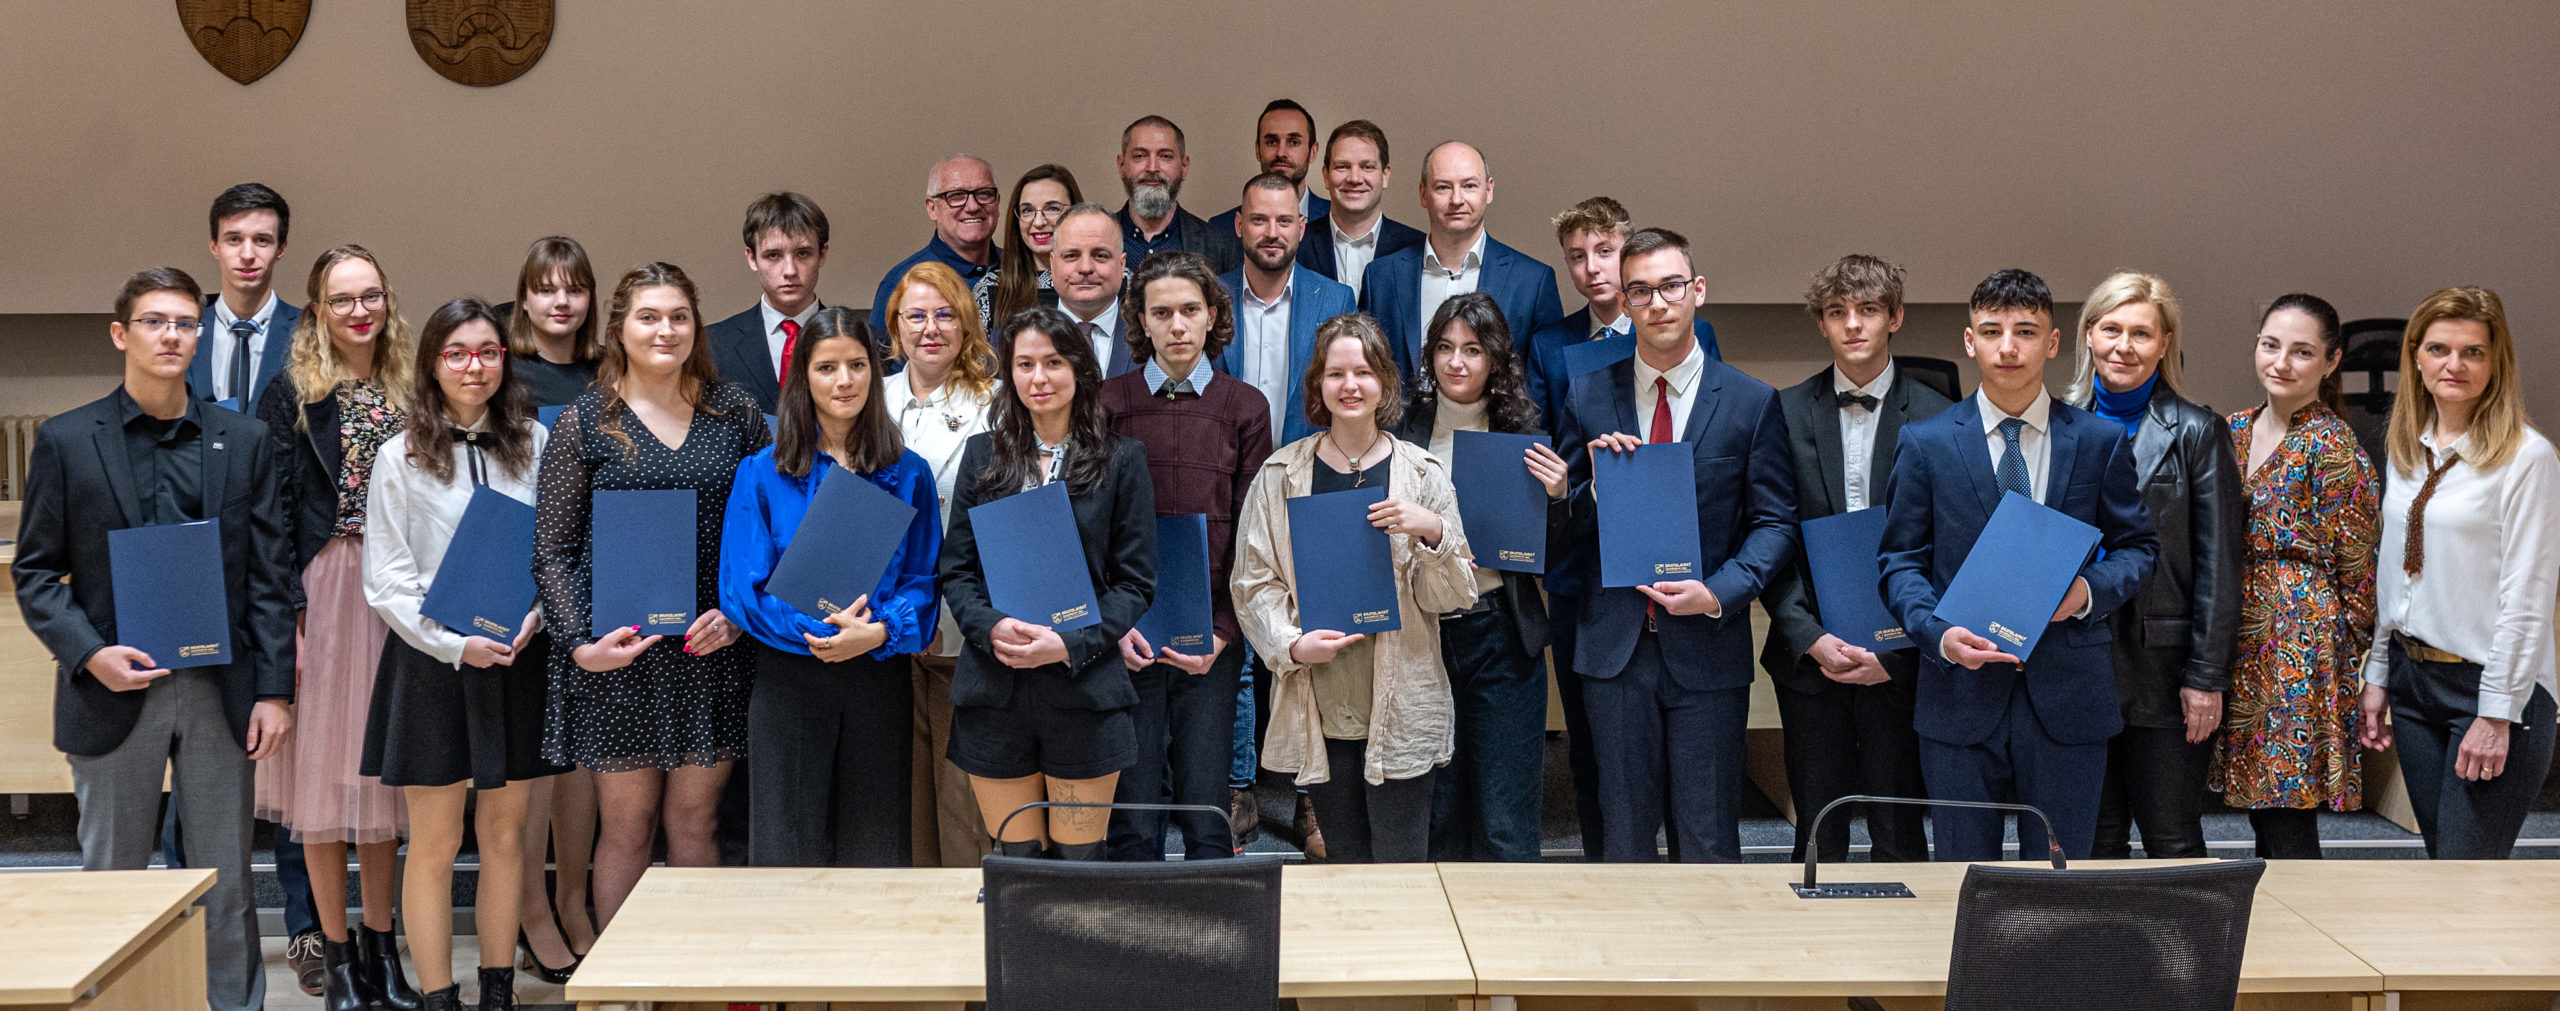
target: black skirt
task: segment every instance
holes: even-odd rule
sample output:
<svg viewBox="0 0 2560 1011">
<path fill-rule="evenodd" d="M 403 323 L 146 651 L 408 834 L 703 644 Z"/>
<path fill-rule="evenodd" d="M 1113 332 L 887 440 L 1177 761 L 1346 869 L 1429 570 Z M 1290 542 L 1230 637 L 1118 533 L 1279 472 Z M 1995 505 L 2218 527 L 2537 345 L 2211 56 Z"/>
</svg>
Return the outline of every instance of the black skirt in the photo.
<svg viewBox="0 0 2560 1011">
<path fill-rule="evenodd" d="M 540 758 L 547 696 L 548 632 L 535 634 L 511 666 L 458 669 L 427 656 L 395 634 L 386 637 L 367 721 L 360 772 L 380 779 L 385 785 L 433 787 L 464 783 L 483 790 L 567 771 Z"/>
</svg>

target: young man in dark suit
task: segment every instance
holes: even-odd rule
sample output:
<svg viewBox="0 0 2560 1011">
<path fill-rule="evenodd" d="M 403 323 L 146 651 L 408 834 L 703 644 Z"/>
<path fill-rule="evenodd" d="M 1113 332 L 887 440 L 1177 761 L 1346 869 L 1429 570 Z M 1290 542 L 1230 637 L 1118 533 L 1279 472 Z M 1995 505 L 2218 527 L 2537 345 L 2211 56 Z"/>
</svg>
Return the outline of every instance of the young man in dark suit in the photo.
<svg viewBox="0 0 2560 1011">
<path fill-rule="evenodd" d="M 1392 174 L 1387 138 L 1379 127 L 1367 120 L 1350 120 L 1335 128 L 1327 138 L 1321 169 L 1332 200 L 1327 212 L 1313 213 L 1297 256 L 1297 264 L 1349 287 L 1357 298 L 1367 266 L 1379 258 L 1417 247 L 1425 240 L 1421 231 L 1383 215 L 1383 196 Z"/>
<path fill-rule="evenodd" d="M 1113 216 L 1119 228 L 1125 263 L 1134 270 L 1156 253 L 1186 251 L 1203 254 L 1219 274 L 1237 268 L 1242 251 L 1232 228 L 1217 229 L 1179 205 L 1178 198 L 1188 171 L 1187 143 L 1180 128 L 1167 118 L 1150 114 L 1135 121 L 1124 129 L 1116 166 L 1128 200 Z"/>
<path fill-rule="evenodd" d="M 762 296 L 758 305 L 712 325 L 708 331 L 716 367 L 723 380 L 740 384 L 754 396 L 764 414 L 776 413 L 781 378 L 795 348 L 799 332 L 822 306 L 815 293 L 830 241 L 827 217 L 809 198 L 794 192 L 774 192 L 757 199 L 749 208 L 742 231 L 746 263 L 758 278 Z"/>
<path fill-rule="evenodd" d="M 1258 118 L 1254 133 L 1254 154 L 1262 174 L 1280 174 L 1291 183 L 1300 222 L 1325 218 L 1330 209 L 1329 200 L 1312 192 L 1306 181 L 1314 162 L 1316 140 L 1314 122 L 1310 113 L 1294 100 L 1283 98 L 1270 101 Z M 1241 204 L 1209 219 L 1208 226 L 1212 232 L 1245 235 L 1236 222 L 1244 209 Z"/>
<path fill-rule="evenodd" d="M 1809 822 L 1827 803 L 1854 794 L 1920 798 L 1924 794 L 1913 722 L 1913 689 L 1919 660 L 1911 649 L 1877 651 L 1845 642 L 1827 631 L 1801 554 L 1761 598 L 1771 624 L 1760 662 L 1773 681 L 1784 731 L 1784 762 L 1798 822 L 1793 859 L 1803 859 L 1808 841 L 1818 842 L 1821 860 L 1847 860 L 1850 822 L 1858 811 L 1843 811 L 1813 832 Z M 1815 273 L 1805 304 L 1832 352 L 1833 365 L 1777 395 L 1794 459 L 1799 522 L 1881 506 L 1903 427 L 1946 410 L 1951 400 L 1895 366 L 1889 343 L 1903 323 L 1903 270 L 1872 256 L 1852 253 Z M 1864 808 L 1875 861 L 1916 861 L 1928 858 L 1922 807 L 1880 805 Z"/>
<path fill-rule="evenodd" d="M 1630 236 L 1621 261 L 1621 289 L 1635 316 L 1637 349 L 1633 358 L 1574 378 L 1556 442 L 1572 448 L 1572 496 L 1560 534 L 1583 543 L 1581 607 L 1572 667 L 1581 677 L 1596 758 L 1605 860 L 1625 862 L 1657 860 L 1653 833 L 1669 819 L 1674 857 L 1689 862 L 1732 862 L 1741 859 L 1738 823 L 1751 668 L 1748 605 L 1797 551 L 1793 467 L 1774 390 L 1705 354 L 1692 325 L 1703 296 L 1684 237 L 1666 230 L 1644 229 Z M 1602 452 L 1631 452 L 1646 443 L 1688 443 L 1693 466 L 1703 577 L 1612 589 L 1600 587 L 1592 458 Z"/>
<path fill-rule="evenodd" d="M 2042 371 L 2060 347 L 2049 288 L 2033 274 L 2011 268 L 1986 277 L 1971 296 L 1964 346 L 1982 369 L 1978 391 L 1932 418 L 1904 426 L 1887 490 L 1888 511 L 1880 558 L 1883 599 L 1920 651 L 1914 713 L 1923 775 L 1931 799 L 2022 802 L 2045 812 L 2066 855 L 2084 859 L 2092 847 L 2108 740 L 2122 728 L 2106 617 L 2140 590 L 2158 551 L 2122 427 L 2051 398 Z M 1936 607 L 2006 491 L 2024 495 L 2100 530 L 2100 551 L 2080 569 L 2032 655 L 2022 658 L 2003 652 L 1989 637 L 1936 616 Z M 1941 807 L 1933 812 L 1937 860 L 1972 861 L 2001 858 L 2004 818 L 1999 812 Z M 2039 819 L 2021 817 L 2018 832 L 2023 857 L 2044 854 L 2048 837 Z"/>
<path fill-rule="evenodd" d="M 186 372 L 191 395 L 205 401 L 228 402 L 238 413 L 250 413 L 269 381 L 284 369 L 300 310 L 273 293 L 274 271 L 285 250 L 290 221 L 289 205 L 273 189 L 258 183 L 242 183 L 220 193 L 209 212 L 209 249 L 220 267 L 219 293 L 209 293 L 202 307 L 197 355 Z"/>
<path fill-rule="evenodd" d="M 254 761 L 271 753 L 291 727 L 295 676 L 295 619 L 286 589 L 291 551 L 279 521 L 278 480 L 264 425 L 246 415 L 210 408 L 190 397 L 185 378 L 199 334 L 202 293 L 191 277 L 172 267 L 135 274 L 119 293 L 108 335 L 125 358 L 123 384 L 108 396 L 46 421 L 32 452 L 13 575 L 26 624 L 57 662 L 53 739 L 73 769 L 84 869 L 143 869 L 160 829 L 163 773 L 183 814 L 187 865 L 215 870 L 217 880 L 205 897 L 208 1004 L 218 1010 L 262 1007 L 265 983 L 249 881 Z M 119 641 L 108 533 L 114 529 L 218 520 L 231 653 L 227 664 L 178 669 Z"/>
<path fill-rule="evenodd" d="M 1528 358 L 1532 335 L 1563 318 L 1554 273 L 1549 266 L 1488 236 L 1485 216 L 1494 198 L 1495 182 L 1480 151 L 1468 144 L 1451 140 L 1434 148 L 1426 158 L 1419 195 L 1429 220 L 1427 240 L 1415 248 L 1380 257 L 1367 268 L 1360 290 L 1361 308 L 1375 317 L 1389 337 L 1400 368 L 1410 375 L 1426 360 L 1420 345 L 1429 319 L 1447 297 L 1467 291 L 1482 291 L 1495 299 L 1511 329 L 1516 353 Z"/>
</svg>

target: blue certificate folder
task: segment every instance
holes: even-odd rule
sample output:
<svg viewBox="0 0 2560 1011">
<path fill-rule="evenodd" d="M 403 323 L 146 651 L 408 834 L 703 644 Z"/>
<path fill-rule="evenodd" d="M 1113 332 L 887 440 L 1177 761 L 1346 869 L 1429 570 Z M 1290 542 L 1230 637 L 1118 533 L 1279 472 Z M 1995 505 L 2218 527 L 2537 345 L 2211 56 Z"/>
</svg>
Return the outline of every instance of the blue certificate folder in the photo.
<svg viewBox="0 0 2560 1011">
<path fill-rule="evenodd" d="M 537 419 L 546 429 L 556 427 L 558 419 L 568 405 L 552 405 L 537 407 Z"/>
<path fill-rule="evenodd" d="M 1548 497 L 1544 486 L 1529 472 L 1523 460 L 1531 445 L 1550 445 L 1547 437 L 1502 433 L 1461 431 L 1453 432 L 1451 473 L 1466 538 L 1479 567 L 1537 574 L 1545 571 Z"/>
<path fill-rule="evenodd" d="M 1676 442 L 1643 446 L 1632 452 L 1599 451 L 1593 454 L 1593 468 L 1603 587 L 1630 587 L 1658 582 L 1704 578 L 1691 444 Z"/>
<path fill-rule="evenodd" d="M 218 518 L 191 522 L 119 529 L 108 532 L 117 643 L 143 651 L 162 670 L 226 664 L 231 658 L 230 624 Z"/>
<path fill-rule="evenodd" d="M 1825 631 L 1852 645 L 1876 651 L 1909 648 L 1913 643 L 1885 605 L 1880 594 L 1880 544 L 1885 525 L 1885 508 L 1872 507 L 1807 521 L 1801 524 L 1807 574 Z"/>
<path fill-rule="evenodd" d="M 1401 621 L 1389 536 L 1370 522 L 1369 509 L 1387 497 L 1383 485 L 1286 499 L 1299 623 L 1302 629 L 1364 634 L 1400 630 Z"/>
<path fill-rule="evenodd" d="M 1210 571 L 1205 516 L 1200 513 L 1158 517 L 1156 582 L 1151 607 L 1139 618 L 1136 627 L 1153 649 L 1170 649 L 1190 655 L 1206 655 L 1213 649 L 1213 621 Z"/>
<path fill-rule="evenodd" d="M 850 606 L 856 598 L 874 593 L 912 523 L 917 509 L 869 480 L 841 467 L 829 468 L 789 544 L 765 582 L 765 591 L 820 620 Z"/>
<path fill-rule="evenodd" d="M 591 635 L 601 637 L 617 627 L 639 626 L 641 636 L 686 633 L 696 616 L 696 493 L 690 489 L 670 490 L 605 490 L 592 492 L 591 535 Z"/>
<path fill-rule="evenodd" d="M 487 486 L 477 487 L 455 529 L 454 535 L 421 604 L 420 614 L 464 636 L 481 636 L 505 645 L 514 642 L 536 597 L 531 560 L 535 522 L 534 508 Z"/>
<path fill-rule="evenodd" d="M 2031 655 L 2051 622 L 2052 615 L 2101 537 L 2097 529 L 2013 492 L 2006 492 L 1958 572 L 1941 597 L 1934 616 L 1989 638 L 1997 649 L 2023 659 Z"/>
<path fill-rule="evenodd" d="M 1066 631 L 1099 624 L 1098 603 L 1064 482 L 1056 482 L 972 507 L 968 513 L 993 608 L 1018 620 Z"/>
</svg>

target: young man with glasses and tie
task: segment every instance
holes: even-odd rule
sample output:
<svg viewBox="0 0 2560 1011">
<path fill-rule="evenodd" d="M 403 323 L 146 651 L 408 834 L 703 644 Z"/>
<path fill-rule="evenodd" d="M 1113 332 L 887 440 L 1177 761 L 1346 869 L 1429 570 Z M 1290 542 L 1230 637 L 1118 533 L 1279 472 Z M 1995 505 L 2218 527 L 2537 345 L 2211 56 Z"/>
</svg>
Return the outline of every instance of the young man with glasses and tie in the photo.
<svg viewBox="0 0 2560 1011">
<path fill-rule="evenodd" d="M 1986 278 L 1972 293 L 1963 345 L 1982 370 L 1978 392 L 1937 415 L 1904 427 L 1886 490 L 1887 523 L 1880 550 L 1883 599 L 1920 652 L 1914 706 L 1922 775 L 1931 799 L 2022 802 L 2043 811 L 2067 856 L 2086 859 L 2093 844 L 2109 739 L 2123 728 L 2106 616 L 2131 599 L 2148 577 L 2158 550 L 2122 426 L 2051 398 L 2044 384 L 2044 366 L 2060 349 L 2048 285 L 2030 272 L 2008 268 Z M 1941 595 L 1967 560 L 2004 493 L 2016 492 L 2100 530 L 2099 550 L 2079 571 L 2033 653 L 2024 659 L 2002 651 L 1980 631 L 1954 625 L 1934 614 Z M 2002 812 L 1940 807 L 1932 815 L 1938 860 L 1980 861 L 2002 858 Z M 2046 853 L 2047 834 L 2040 818 L 2020 817 L 2018 833 L 2023 858 Z"/>
<path fill-rule="evenodd" d="M 269 381 L 284 368 L 300 309 L 281 300 L 272 290 L 274 270 L 285 250 L 290 221 L 290 207 L 276 191 L 260 183 L 243 183 L 226 189 L 216 199 L 209 214 L 209 249 L 220 267 L 220 289 L 205 299 L 198 353 L 186 373 L 191 395 L 204 401 L 225 402 L 236 411 L 248 414 Z"/>
<path fill-rule="evenodd" d="M 827 216 L 808 197 L 788 191 L 765 194 L 750 205 L 742 231 L 747 266 L 757 275 L 762 295 L 759 305 L 708 327 L 715 365 L 722 380 L 740 384 L 756 399 L 763 414 L 775 414 L 781 378 L 788 366 L 799 332 L 822 306 L 815 293 L 830 241 Z"/>
<path fill-rule="evenodd" d="M 885 309 L 908 270 L 923 262 L 939 262 L 951 268 L 968 287 L 999 266 L 1003 252 L 993 240 L 1003 211 L 1003 193 L 998 189 L 989 163 L 973 155 L 955 154 L 936 163 L 928 172 L 924 209 L 935 231 L 924 247 L 895 264 L 879 281 L 872 304 L 870 323 L 876 334 L 892 334 Z M 886 358 L 887 347 L 877 357 Z"/>
</svg>

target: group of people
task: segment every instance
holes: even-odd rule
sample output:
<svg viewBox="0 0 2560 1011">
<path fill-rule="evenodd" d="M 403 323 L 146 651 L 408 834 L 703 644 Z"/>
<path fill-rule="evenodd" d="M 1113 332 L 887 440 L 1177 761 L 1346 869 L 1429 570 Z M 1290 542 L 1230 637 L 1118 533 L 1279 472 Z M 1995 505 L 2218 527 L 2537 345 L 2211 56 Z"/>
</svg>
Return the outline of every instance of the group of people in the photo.
<svg viewBox="0 0 2560 1011">
<path fill-rule="evenodd" d="M 60 662 L 54 739 L 73 764 L 87 867 L 144 867 L 152 852 L 219 872 L 207 901 L 211 1005 L 254 1009 L 264 996 L 247 874 L 253 815 L 274 822 L 296 972 L 332 1007 L 458 1008 L 449 888 L 468 817 L 479 847 L 480 1006 L 508 1007 L 516 965 L 562 979 L 664 845 L 670 865 L 971 865 L 984 854 L 1164 860 L 1170 820 L 1189 859 L 1231 856 L 1258 827 L 1257 768 L 1294 780 L 1299 843 L 1335 861 L 1538 860 L 1549 657 L 1563 701 L 1584 851 L 1614 861 L 1737 860 L 1754 600 L 1770 617 L 1760 663 L 1778 687 L 1792 800 L 1803 817 L 1850 793 L 2034 804 L 2072 856 L 2201 856 L 2204 791 L 2249 810 L 2263 855 L 2318 857 L 2313 811 L 2360 806 L 2359 748 L 2396 744 L 2431 855 L 2504 857 L 2552 759 L 2560 456 L 2524 419 L 2514 345 L 2498 296 L 2478 287 L 2437 291 L 2408 320 L 2384 461 L 2369 460 L 2341 415 L 2339 315 L 2304 293 L 2271 302 L 2252 341 L 2264 402 L 2225 417 L 2182 396 L 2180 306 L 2160 277 L 2125 271 L 2100 282 L 2066 332 L 2042 279 L 2004 269 L 1974 289 L 1963 340 L 1981 383 L 1965 397 L 1949 364 L 1891 353 L 1904 313 L 1901 268 L 1854 254 L 1816 270 L 1804 301 L 1833 364 L 1782 390 L 1722 363 L 1687 239 L 1595 196 L 1553 219 L 1580 312 L 1563 314 L 1553 270 L 1486 234 L 1494 184 L 1481 151 L 1450 141 L 1425 156 L 1420 230 L 1383 218 L 1388 140 L 1366 120 L 1330 130 L 1284 99 L 1256 121 L 1257 174 L 1213 220 L 1183 210 L 1184 135 L 1158 116 L 1122 131 L 1119 211 L 1088 202 L 1070 171 L 1042 164 L 1001 193 L 985 161 L 959 155 L 931 167 L 924 204 L 933 239 L 883 278 L 868 312 L 820 303 L 828 219 L 798 193 L 758 198 L 741 228 L 760 303 L 710 323 L 685 270 L 653 261 L 602 288 L 582 246 L 560 235 L 534 241 L 505 305 L 454 297 L 412 330 L 380 259 L 352 244 L 319 255 L 297 308 L 272 289 L 291 223 L 284 198 L 257 183 L 224 191 L 209 214 L 217 291 L 170 267 L 134 274 L 113 305 L 123 384 L 44 425 L 33 458 L 13 576 L 30 627 Z M 109 531 L 217 519 L 233 660 L 177 670 L 117 640 Z M 2003 495 L 2014 491 L 2101 531 L 2031 656 L 1934 613 Z M 697 618 L 681 636 L 590 632 L 598 491 L 691 490 Z M 1603 586 L 1593 461 L 1656 442 L 1691 446 L 1701 563 L 1693 578 Z M 823 478 L 841 468 L 915 508 L 873 592 L 822 618 L 766 592 Z M 1366 635 L 1302 624 L 1290 498 L 1381 486 L 1368 520 L 1387 537 L 1401 628 Z M 996 607 L 971 508 L 1062 482 L 1101 621 L 1068 631 Z M 508 642 L 425 619 L 420 606 L 480 487 L 532 506 L 535 608 Z M 1549 498 L 1543 574 L 1477 566 L 1447 462 L 1462 431 L 1548 435 L 1519 464 Z M 1798 524 L 1871 507 L 1886 510 L 1876 586 L 1912 648 L 1864 649 L 1825 631 Z M 1157 587 L 1156 520 L 1199 514 L 1208 534 L 1213 636 L 1186 651 L 1135 630 Z M 1937 859 L 1998 859 L 2005 826 L 1996 811 L 1935 809 Z M 1920 807 L 1864 810 L 1875 860 L 1929 858 Z M 1191 805 L 1178 814 L 1025 804 L 1113 801 Z M 2057 398 L 2043 373 L 2069 343 L 2078 378 Z M 1846 819 L 1796 841 L 1844 859 Z M 397 904 L 418 966 L 413 988 L 392 933 Z M 362 918 L 348 924 L 350 849 Z"/>
</svg>

